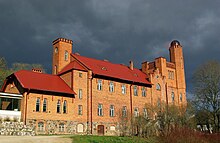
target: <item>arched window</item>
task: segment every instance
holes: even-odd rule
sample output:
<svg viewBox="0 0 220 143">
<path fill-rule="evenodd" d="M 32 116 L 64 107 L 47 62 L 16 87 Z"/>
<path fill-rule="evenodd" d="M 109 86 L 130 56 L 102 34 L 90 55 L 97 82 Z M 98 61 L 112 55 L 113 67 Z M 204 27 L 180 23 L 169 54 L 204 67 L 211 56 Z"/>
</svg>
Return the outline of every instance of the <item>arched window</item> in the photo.
<svg viewBox="0 0 220 143">
<path fill-rule="evenodd" d="M 36 103 L 36 112 L 39 112 L 40 110 L 40 98 L 37 98 Z"/>
<path fill-rule="evenodd" d="M 58 53 L 58 48 L 56 46 L 55 51 L 55 53 Z"/>
<path fill-rule="evenodd" d="M 59 126 L 59 132 L 64 132 L 65 131 L 65 127 L 64 123 L 60 123 Z"/>
<path fill-rule="evenodd" d="M 47 110 L 47 100 L 48 99 L 44 98 L 43 103 L 43 112 L 46 112 Z"/>
<path fill-rule="evenodd" d="M 182 102 L 182 93 L 180 93 L 180 97 L 178 98 L 180 98 L 180 102 Z"/>
<path fill-rule="evenodd" d="M 57 113 L 60 113 L 60 107 L 61 105 L 60 100 L 58 100 L 57 105 Z"/>
<path fill-rule="evenodd" d="M 54 68 L 54 74 L 57 74 L 57 65 L 55 65 Z"/>
<path fill-rule="evenodd" d="M 38 131 L 44 131 L 44 123 L 43 122 L 39 122 L 38 125 Z"/>
<path fill-rule="evenodd" d="M 64 100 L 63 107 L 63 113 L 67 113 L 67 102 L 68 101 Z"/>
<path fill-rule="evenodd" d="M 157 83 L 156 86 L 156 90 L 160 91 L 161 89 L 161 87 L 159 83 Z"/>
<path fill-rule="evenodd" d="M 78 133 L 82 133 L 84 131 L 84 127 L 83 124 L 78 124 L 77 127 L 77 131 Z"/>
<path fill-rule="evenodd" d="M 64 60 L 67 61 L 68 61 L 68 51 L 65 51 Z"/>
<path fill-rule="evenodd" d="M 171 94 L 172 102 L 176 101 L 175 100 L 175 95 L 173 91 Z"/>
<path fill-rule="evenodd" d="M 139 115 L 139 113 L 138 108 L 135 108 L 134 111 L 134 117 L 138 117 Z"/>
</svg>

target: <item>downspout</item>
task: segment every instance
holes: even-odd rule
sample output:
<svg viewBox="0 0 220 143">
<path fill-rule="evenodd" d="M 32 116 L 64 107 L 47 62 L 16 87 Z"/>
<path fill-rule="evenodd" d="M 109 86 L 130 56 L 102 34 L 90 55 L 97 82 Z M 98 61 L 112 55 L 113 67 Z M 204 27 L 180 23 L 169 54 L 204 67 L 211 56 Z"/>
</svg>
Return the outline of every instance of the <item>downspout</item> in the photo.
<svg viewBox="0 0 220 143">
<path fill-rule="evenodd" d="M 25 121 L 24 119 L 25 123 L 26 126 L 26 124 L 27 120 L 26 122 L 27 118 L 27 98 L 28 100 L 27 96 L 29 95 L 30 91 L 30 89 L 28 89 L 26 96 L 25 111 Z"/>
<path fill-rule="evenodd" d="M 131 120 L 132 118 L 133 109 L 132 102 L 132 88 L 131 90 L 132 87 L 132 83 L 130 86 L 130 102 L 131 114 Z"/>
<path fill-rule="evenodd" d="M 91 79 L 91 84 L 90 82 L 91 86 L 90 85 L 91 88 L 90 93 L 91 91 L 90 95 L 91 93 L 91 99 L 90 97 L 91 102 L 90 100 L 91 108 L 90 106 L 91 114 L 91 118 L 90 116 L 91 120 L 91 135 L 93 132 L 92 128 L 93 130 L 92 122 L 92 82 L 93 76 Z"/>
<path fill-rule="evenodd" d="M 166 107 L 167 109 L 166 109 L 168 113 L 168 94 L 167 91 L 168 93 L 167 88 L 167 83 L 165 84 L 166 92 Z"/>
</svg>

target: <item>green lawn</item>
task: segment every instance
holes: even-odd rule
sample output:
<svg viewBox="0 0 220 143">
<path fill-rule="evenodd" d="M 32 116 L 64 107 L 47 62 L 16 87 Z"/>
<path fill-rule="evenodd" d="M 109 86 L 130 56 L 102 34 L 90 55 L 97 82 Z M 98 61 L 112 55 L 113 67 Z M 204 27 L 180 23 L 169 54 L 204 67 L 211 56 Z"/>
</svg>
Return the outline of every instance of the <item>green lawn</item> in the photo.
<svg viewBox="0 0 220 143">
<path fill-rule="evenodd" d="M 71 139 L 72 137 L 73 143 L 156 143 L 156 141 L 152 138 L 153 139 L 148 139 L 136 137 L 126 137 L 110 136 L 97 136 L 81 135 L 76 135 L 72 136 L 69 136 Z"/>
</svg>

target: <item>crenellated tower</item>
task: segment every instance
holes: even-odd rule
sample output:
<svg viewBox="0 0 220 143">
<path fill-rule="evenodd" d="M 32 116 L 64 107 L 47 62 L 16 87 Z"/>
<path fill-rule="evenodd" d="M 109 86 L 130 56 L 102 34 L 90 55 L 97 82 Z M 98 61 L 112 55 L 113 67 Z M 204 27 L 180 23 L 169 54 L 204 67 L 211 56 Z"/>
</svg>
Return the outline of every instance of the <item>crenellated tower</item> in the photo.
<svg viewBox="0 0 220 143">
<path fill-rule="evenodd" d="M 53 41 L 53 59 L 52 70 L 52 74 L 58 74 L 66 65 L 70 63 L 70 55 L 72 52 L 72 42 L 73 44 L 72 40 L 67 39 L 63 38 L 59 38 Z"/>
</svg>

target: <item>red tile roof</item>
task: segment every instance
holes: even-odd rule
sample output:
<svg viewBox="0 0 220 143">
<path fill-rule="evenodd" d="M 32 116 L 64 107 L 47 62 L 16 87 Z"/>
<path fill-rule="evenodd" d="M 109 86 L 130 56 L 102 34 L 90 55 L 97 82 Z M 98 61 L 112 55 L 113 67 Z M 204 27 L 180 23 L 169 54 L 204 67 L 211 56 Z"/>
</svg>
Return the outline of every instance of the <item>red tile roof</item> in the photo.
<svg viewBox="0 0 220 143">
<path fill-rule="evenodd" d="M 58 74 L 59 75 L 71 70 L 74 69 L 85 71 L 86 71 L 86 69 L 76 61 L 73 61 L 71 62 L 61 70 Z"/>
<path fill-rule="evenodd" d="M 75 94 L 75 92 L 62 80 L 59 76 L 47 74 L 34 72 L 30 71 L 22 70 L 19 71 L 14 73 L 17 79 L 20 83 L 23 88 L 29 89 L 33 89 L 37 90 L 46 91 L 62 93 L 71 94 Z"/>
<path fill-rule="evenodd" d="M 147 74 L 144 73 L 138 69 L 135 68 L 132 70 L 128 67 L 124 65 L 120 64 L 114 64 L 110 62 L 107 61 L 94 59 L 78 55 L 79 54 L 71 54 L 72 56 L 78 60 L 88 68 L 93 71 L 93 74 L 100 75 L 123 80 L 130 81 L 138 83 L 146 84 L 150 85 L 151 84 L 147 79 Z M 71 62 L 70 64 L 67 66 L 70 66 Z"/>
</svg>

